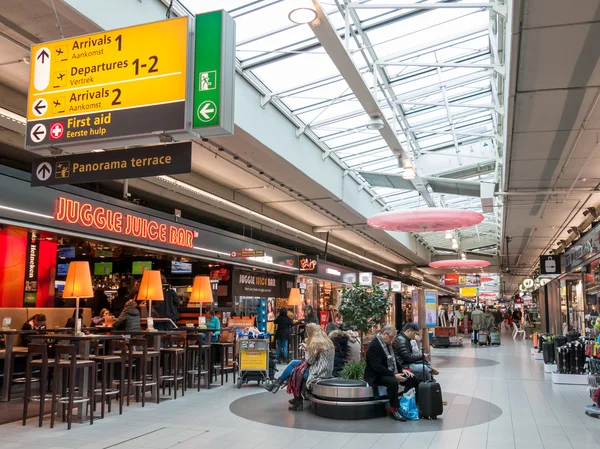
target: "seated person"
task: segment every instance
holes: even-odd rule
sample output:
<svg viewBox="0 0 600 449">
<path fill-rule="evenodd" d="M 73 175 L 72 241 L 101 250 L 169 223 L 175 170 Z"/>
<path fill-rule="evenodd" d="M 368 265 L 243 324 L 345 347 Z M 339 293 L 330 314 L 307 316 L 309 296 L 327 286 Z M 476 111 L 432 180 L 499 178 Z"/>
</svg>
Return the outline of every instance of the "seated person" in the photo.
<svg viewBox="0 0 600 449">
<path fill-rule="evenodd" d="M 65 328 L 75 328 L 75 322 L 76 310 L 74 310 L 73 313 L 72 317 L 68 319 L 65 325 Z M 83 320 L 83 310 L 81 309 L 79 309 L 79 319 Z"/>
<path fill-rule="evenodd" d="M 403 361 L 396 359 L 392 345 L 396 335 L 396 328 L 392 325 L 385 325 L 377 337 L 372 340 L 367 349 L 366 356 L 366 366 L 364 375 L 364 379 L 370 386 L 384 386 L 387 390 L 387 394 L 390 404 L 391 418 L 400 421 L 407 421 L 400 413 L 399 387 L 402 386 L 404 393 L 414 387 L 417 392 L 419 381 L 409 370 L 401 369 Z"/>
<path fill-rule="evenodd" d="M 46 330 L 46 316 L 43 314 L 36 314 L 23 325 L 21 330 Z"/>
<path fill-rule="evenodd" d="M 106 324 L 106 322 L 111 321 L 110 317 L 114 318 L 108 309 L 104 308 L 105 309 L 102 309 L 99 315 L 92 318 L 92 322 L 93 326 L 102 326 Z"/>
<path fill-rule="evenodd" d="M 306 342 L 300 345 L 305 348 L 305 359 L 308 365 L 303 374 L 303 384 L 309 391 L 317 381 L 324 379 L 328 379 L 332 377 L 334 361 L 334 345 L 319 325 L 310 322 L 306 327 Z M 274 381 L 265 383 L 263 387 L 273 393 L 277 393 L 282 385 L 289 379 L 293 372 L 295 367 L 301 363 L 301 360 L 294 360 L 288 364 L 280 377 Z M 303 401 L 301 393 L 301 388 L 294 389 L 294 397 L 290 402 L 292 411 L 303 411 Z"/>
<path fill-rule="evenodd" d="M 329 338 L 334 345 L 335 351 L 333 377 L 340 377 L 344 367 L 348 361 L 349 355 L 349 342 L 350 338 L 348 333 L 343 330 L 343 323 L 341 323 L 339 327 L 336 323 L 329 323 L 326 329 Z"/>
<path fill-rule="evenodd" d="M 113 329 L 117 330 L 121 330 L 127 332 L 137 332 L 141 331 L 141 318 L 139 310 L 137 308 L 137 304 L 135 300 L 131 300 L 126 303 L 122 312 L 118 318 L 113 324 Z"/>
<path fill-rule="evenodd" d="M 215 329 L 215 333 L 214 331 L 211 338 L 211 342 L 218 342 L 220 333 L 221 324 L 219 318 L 215 314 L 213 307 L 209 307 L 205 314 L 206 324 L 207 329 Z M 202 338 L 203 344 L 206 338 L 203 333 Z"/>
<path fill-rule="evenodd" d="M 413 340 L 416 345 L 416 339 L 419 333 L 419 329 L 417 325 L 413 323 L 409 323 L 404 326 L 403 330 L 399 332 L 393 343 L 393 347 L 395 355 L 398 359 L 402 360 L 403 364 L 402 368 L 409 369 L 413 372 L 418 374 L 427 373 L 431 373 L 434 375 L 439 375 L 438 371 L 430 366 L 426 359 L 429 354 L 424 354 L 419 350 L 417 344 L 417 350 L 415 351 L 412 344 Z M 424 355 L 425 357 L 425 364 L 424 361 Z"/>
</svg>

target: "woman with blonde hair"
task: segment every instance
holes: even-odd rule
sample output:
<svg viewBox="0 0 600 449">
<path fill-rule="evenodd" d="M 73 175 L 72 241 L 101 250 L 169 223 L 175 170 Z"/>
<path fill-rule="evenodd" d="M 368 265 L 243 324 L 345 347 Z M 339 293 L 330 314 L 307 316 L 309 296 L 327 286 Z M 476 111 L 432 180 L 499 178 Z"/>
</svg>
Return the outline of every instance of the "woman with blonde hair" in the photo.
<svg viewBox="0 0 600 449">
<path fill-rule="evenodd" d="M 294 399 L 290 401 L 291 405 L 290 410 L 299 411 L 303 410 L 303 403 L 301 394 L 301 390 L 304 385 L 309 391 L 315 383 L 322 379 L 327 379 L 332 377 L 334 361 L 334 345 L 320 326 L 310 322 L 306 327 L 306 342 L 301 344 L 305 351 L 305 356 L 304 360 L 294 360 L 288 364 L 281 376 L 273 382 L 265 384 L 265 388 L 273 393 L 277 393 L 283 384 L 290 379 L 290 384 L 287 391 L 294 394 Z"/>
</svg>

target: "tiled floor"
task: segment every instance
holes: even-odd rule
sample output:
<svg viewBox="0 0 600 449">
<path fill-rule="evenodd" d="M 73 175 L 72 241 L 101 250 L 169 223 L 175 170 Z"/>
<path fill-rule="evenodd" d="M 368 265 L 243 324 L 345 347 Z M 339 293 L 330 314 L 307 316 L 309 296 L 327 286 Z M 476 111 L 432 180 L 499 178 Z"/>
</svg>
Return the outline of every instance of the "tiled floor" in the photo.
<svg viewBox="0 0 600 449">
<path fill-rule="evenodd" d="M 468 342 L 462 349 L 434 350 L 440 362 L 442 373 L 438 378 L 444 391 L 456 395 L 444 419 L 449 423 L 457 419 L 473 420 L 477 425 L 453 429 L 433 431 L 405 432 L 412 423 L 385 422 L 400 433 L 381 433 L 329 432 L 290 428 L 261 423 L 239 417 L 229 410 L 230 404 L 245 395 L 254 395 L 260 391 L 254 386 L 239 389 L 229 385 L 211 390 L 191 391 L 185 397 L 159 404 L 149 404 L 143 409 L 135 404 L 125 410 L 122 416 L 114 414 L 106 419 L 96 421 L 93 426 L 78 424 L 69 432 L 63 424 L 51 431 L 47 425 L 40 430 L 32 420 L 25 429 L 17 422 L 0 426 L 0 449 L 47 448 L 114 449 L 226 449 L 368 449 L 372 447 L 379 449 L 486 449 L 575 449 L 600 448 L 600 420 L 584 415 L 585 405 L 589 403 L 586 387 L 556 386 L 544 374 L 541 362 L 533 360 L 529 348 L 531 343 L 504 339 L 501 347 L 471 348 Z M 501 415 L 480 419 L 493 407 L 477 405 L 490 402 L 501 409 Z M 293 423 L 294 417 L 282 406 L 280 415 Z M 473 363 L 461 358 L 479 358 L 498 362 Z M 455 357 L 461 357 L 458 364 L 450 361 Z"/>
</svg>

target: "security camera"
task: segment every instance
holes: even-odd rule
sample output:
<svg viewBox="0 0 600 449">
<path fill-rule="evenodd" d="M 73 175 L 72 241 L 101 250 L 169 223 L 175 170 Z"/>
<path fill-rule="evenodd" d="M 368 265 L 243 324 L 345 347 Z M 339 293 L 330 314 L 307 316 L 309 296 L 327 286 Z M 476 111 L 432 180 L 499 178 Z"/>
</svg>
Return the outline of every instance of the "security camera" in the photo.
<svg viewBox="0 0 600 449">
<path fill-rule="evenodd" d="M 507 267 L 504 269 L 505 273 L 510 273 L 511 271 L 510 267 Z"/>
</svg>

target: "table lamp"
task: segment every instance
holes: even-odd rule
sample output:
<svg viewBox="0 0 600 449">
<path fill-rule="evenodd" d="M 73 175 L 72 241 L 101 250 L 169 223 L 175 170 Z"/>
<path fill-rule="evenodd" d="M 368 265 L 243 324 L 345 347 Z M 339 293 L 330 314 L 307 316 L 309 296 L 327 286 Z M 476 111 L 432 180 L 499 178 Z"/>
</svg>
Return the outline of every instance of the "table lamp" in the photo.
<svg viewBox="0 0 600 449">
<path fill-rule="evenodd" d="M 82 335 L 81 328 L 81 322 L 79 318 L 79 302 L 80 298 L 89 298 L 94 296 L 91 277 L 89 263 L 85 261 L 76 261 L 70 263 L 66 280 L 63 292 L 63 298 L 76 298 L 75 325 L 75 335 L 79 336 Z"/>
<path fill-rule="evenodd" d="M 296 315 L 295 310 L 295 306 L 300 306 L 302 303 L 300 289 L 298 288 L 291 288 L 290 291 L 287 303 L 288 308 L 289 306 L 294 307 L 293 311 L 294 315 L 295 317 Z"/>
<path fill-rule="evenodd" d="M 196 276 L 194 279 L 191 295 L 188 304 L 199 304 L 200 314 L 201 316 L 202 312 L 202 303 L 211 303 L 214 301 L 213 298 L 212 288 L 209 276 Z"/>
<path fill-rule="evenodd" d="M 161 274 L 160 270 L 144 270 L 142 279 L 138 293 L 137 300 L 140 301 L 149 301 L 149 308 L 148 331 L 155 331 L 152 316 L 152 301 L 164 301 Z"/>
</svg>

